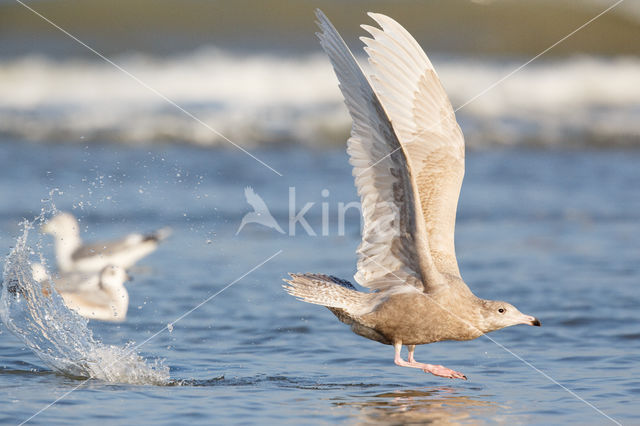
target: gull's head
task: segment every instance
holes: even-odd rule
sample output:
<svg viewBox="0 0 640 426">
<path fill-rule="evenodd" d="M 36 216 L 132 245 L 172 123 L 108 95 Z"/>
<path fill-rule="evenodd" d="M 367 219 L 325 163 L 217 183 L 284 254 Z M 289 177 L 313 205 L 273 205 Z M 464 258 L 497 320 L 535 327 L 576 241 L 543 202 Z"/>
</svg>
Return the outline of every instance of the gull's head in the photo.
<svg viewBox="0 0 640 426">
<path fill-rule="evenodd" d="M 129 302 L 129 295 L 124 283 L 129 277 L 125 269 L 118 266 L 108 265 L 100 271 L 100 280 L 99 285 L 101 289 L 105 291 L 109 298 L 109 305 L 113 315 L 103 319 L 114 321 L 122 321 L 126 318 Z"/>
<path fill-rule="evenodd" d="M 492 331 L 498 330 L 507 327 L 521 324 L 535 326 L 541 326 L 540 321 L 535 317 L 521 313 L 516 307 L 506 302 L 498 301 L 483 300 L 482 307 L 482 331 L 486 333 Z"/>
<path fill-rule="evenodd" d="M 79 235 L 79 226 L 75 217 L 69 213 L 63 212 L 50 219 L 42 226 L 41 231 L 44 233 L 63 238 L 73 235 Z"/>
<path fill-rule="evenodd" d="M 125 281 L 129 280 L 129 277 L 125 269 L 118 266 L 110 265 L 104 267 L 100 273 L 100 282 L 99 284 L 102 289 L 110 291 L 114 291 L 122 288 Z"/>
</svg>

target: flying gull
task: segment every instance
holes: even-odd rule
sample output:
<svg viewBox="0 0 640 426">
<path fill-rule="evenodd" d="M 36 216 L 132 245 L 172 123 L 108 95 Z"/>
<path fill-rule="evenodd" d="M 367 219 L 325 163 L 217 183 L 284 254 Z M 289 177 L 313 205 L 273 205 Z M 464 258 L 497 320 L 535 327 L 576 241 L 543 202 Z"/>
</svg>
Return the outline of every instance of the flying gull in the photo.
<svg viewBox="0 0 640 426">
<path fill-rule="evenodd" d="M 80 235 L 78 222 L 72 214 L 64 212 L 58 214 L 43 225 L 42 229 L 44 233 L 51 234 L 55 239 L 55 251 L 58 268 L 61 273 L 76 272 L 98 272 L 108 265 L 119 266 L 126 269 L 131 267 L 139 260 L 155 250 L 160 242 L 170 234 L 170 228 L 163 228 L 147 235 L 132 233 L 119 240 L 89 244 L 83 244 Z"/>
<path fill-rule="evenodd" d="M 477 298 L 461 278 L 455 253 L 454 232 L 457 204 L 464 173 L 464 140 L 452 107 L 431 62 L 415 40 L 400 24 L 385 15 L 368 13 L 381 27 L 362 26 L 373 38 L 362 38 L 372 69 L 370 79 L 366 77 L 341 37 L 326 16 L 319 9 L 316 13 L 321 31 L 318 35 L 322 46 L 332 63 L 353 122 L 347 150 L 361 201 L 364 223 L 355 280 L 371 292 L 360 292 L 348 281 L 322 274 L 292 274 L 285 287 L 288 293 L 305 302 L 326 306 L 357 334 L 394 347 L 396 365 L 421 369 L 437 376 L 466 379 L 463 374 L 440 365 L 421 363 L 414 359 L 415 345 L 451 340 L 470 340 L 492 331 L 518 324 L 541 326 L 537 318 L 522 313 L 509 303 Z M 400 355 L 403 344 L 408 348 L 408 359 L 404 360 Z"/>
</svg>

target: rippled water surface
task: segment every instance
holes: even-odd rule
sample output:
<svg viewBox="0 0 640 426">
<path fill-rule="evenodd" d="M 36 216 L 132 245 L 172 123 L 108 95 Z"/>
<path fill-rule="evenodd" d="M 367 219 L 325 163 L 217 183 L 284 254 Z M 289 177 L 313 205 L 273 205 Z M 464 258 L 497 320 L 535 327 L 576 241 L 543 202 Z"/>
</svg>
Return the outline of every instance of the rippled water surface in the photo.
<svg viewBox="0 0 640 426">
<path fill-rule="evenodd" d="M 338 205 L 357 200 L 345 152 L 285 148 L 254 153 L 285 176 L 280 177 L 239 151 L 162 146 L 136 148 L 108 145 L 35 145 L 8 141 L 0 144 L 0 226 L 0 245 L 6 254 L 21 234 L 18 221 L 36 216 L 53 188 L 56 207 L 74 212 L 80 219 L 84 237 L 91 241 L 169 225 L 175 230 L 168 242 L 133 269 L 134 282 L 127 283 L 131 301 L 128 319 L 122 325 L 89 321 L 94 337 L 111 346 L 143 341 L 164 328 L 138 351 L 148 359 L 164 359 L 172 380 L 169 386 L 137 385 L 78 380 L 53 372 L 2 325 L 0 335 L 0 423 L 20 423 L 46 407 L 31 422 L 45 424 L 76 422 L 112 424 L 247 423 L 399 423 L 436 421 L 444 423 L 607 423 L 606 415 L 624 424 L 640 423 L 640 291 L 640 244 L 640 152 L 585 152 L 511 151 L 469 152 L 458 217 L 457 248 L 463 277 L 479 297 L 506 299 L 542 320 L 542 328 L 517 326 L 469 342 L 445 342 L 416 348 L 416 358 L 465 372 L 468 382 L 447 380 L 393 365 L 393 348 L 355 336 L 326 309 L 298 302 L 279 287 L 287 272 L 325 272 L 349 279 L 355 271 L 355 249 L 359 241 L 359 218 L 355 208 L 346 213 L 344 236 L 339 232 Z M 250 186 L 263 197 L 277 221 L 287 232 L 290 203 L 296 214 L 308 203 L 313 203 L 305 216 L 316 236 L 310 236 L 299 223 L 291 236 L 250 223 L 236 236 L 242 216 L 251 210 L 244 197 L 244 186 Z M 231 283 L 235 283 L 176 323 L 179 317 Z M 43 254 L 52 260 L 50 240 L 44 238 Z M 323 211 L 329 226 L 323 236 Z"/>
</svg>

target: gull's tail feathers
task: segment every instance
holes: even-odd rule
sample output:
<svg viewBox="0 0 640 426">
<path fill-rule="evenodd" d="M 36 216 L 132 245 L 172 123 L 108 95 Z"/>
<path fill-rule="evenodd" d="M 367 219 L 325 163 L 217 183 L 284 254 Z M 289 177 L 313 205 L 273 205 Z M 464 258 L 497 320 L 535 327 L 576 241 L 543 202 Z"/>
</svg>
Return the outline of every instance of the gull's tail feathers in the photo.
<svg viewBox="0 0 640 426">
<path fill-rule="evenodd" d="M 342 310 L 354 316 L 359 316 L 371 311 L 374 294 L 359 292 L 355 288 L 349 281 L 343 280 L 329 275 L 319 274 L 298 274 L 290 273 L 291 280 L 283 280 L 289 284 L 282 287 L 291 295 L 304 302 Z"/>
<path fill-rule="evenodd" d="M 373 311 L 381 300 L 378 293 L 365 293 L 357 291 L 350 282 L 329 275 L 319 274 L 291 274 L 291 280 L 283 280 L 289 284 L 283 286 L 288 293 L 302 301 L 327 307 L 341 322 L 351 326 L 352 331 L 361 336 L 386 344 L 392 343 L 389 339 L 381 334 L 375 329 L 375 325 L 363 316 Z"/>
</svg>

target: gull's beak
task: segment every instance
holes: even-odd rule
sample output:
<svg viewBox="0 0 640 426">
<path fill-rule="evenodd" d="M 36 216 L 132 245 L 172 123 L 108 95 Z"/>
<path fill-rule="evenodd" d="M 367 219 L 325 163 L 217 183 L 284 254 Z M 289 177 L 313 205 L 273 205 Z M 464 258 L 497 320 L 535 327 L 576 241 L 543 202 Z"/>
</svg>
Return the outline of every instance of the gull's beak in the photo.
<svg viewBox="0 0 640 426">
<path fill-rule="evenodd" d="M 541 322 L 536 318 L 532 316 L 525 316 L 525 318 L 523 322 L 523 324 L 534 326 L 541 326 Z"/>
</svg>

